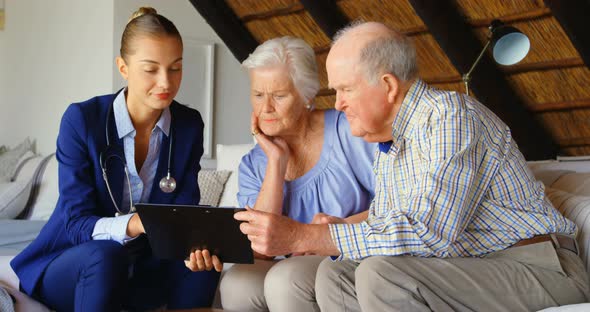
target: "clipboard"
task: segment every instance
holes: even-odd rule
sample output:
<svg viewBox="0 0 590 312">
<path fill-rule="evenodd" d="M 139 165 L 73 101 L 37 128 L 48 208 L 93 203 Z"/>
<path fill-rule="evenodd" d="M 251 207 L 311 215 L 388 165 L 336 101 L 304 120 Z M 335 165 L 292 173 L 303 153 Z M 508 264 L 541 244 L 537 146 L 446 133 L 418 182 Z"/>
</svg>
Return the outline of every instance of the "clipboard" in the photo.
<svg viewBox="0 0 590 312">
<path fill-rule="evenodd" d="M 190 253 L 195 250 L 208 249 L 212 255 L 217 255 L 222 263 L 237 263 L 250 264 L 254 263 L 253 253 L 250 242 L 245 234 L 240 231 L 239 226 L 241 221 L 235 220 L 233 216 L 236 212 L 246 210 L 242 208 L 236 208 L 216 207 L 199 205 L 193 206 L 187 205 L 153 204 L 140 203 L 135 206 L 143 225 L 154 256 L 163 259 L 169 259 L 186 260 Z"/>
</svg>

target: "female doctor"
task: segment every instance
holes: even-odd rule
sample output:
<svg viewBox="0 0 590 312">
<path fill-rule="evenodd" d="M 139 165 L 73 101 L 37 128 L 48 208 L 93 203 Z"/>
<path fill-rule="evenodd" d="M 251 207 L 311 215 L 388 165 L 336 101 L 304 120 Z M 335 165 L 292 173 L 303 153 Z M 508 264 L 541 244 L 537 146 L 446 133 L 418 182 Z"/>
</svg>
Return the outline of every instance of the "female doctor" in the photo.
<svg viewBox="0 0 590 312">
<path fill-rule="evenodd" d="M 202 153 L 203 123 L 199 112 L 173 101 L 181 84 L 183 43 L 180 34 L 171 21 L 160 15 L 152 8 L 140 8 L 129 21 L 122 36 L 120 55 L 116 60 L 117 67 L 127 82 L 127 87 L 115 94 L 95 97 L 85 102 L 70 105 L 63 116 L 57 141 L 56 157 L 59 163 L 59 198 L 55 211 L 37 238 L 10 263 L 20 280 L 22 290 L 56 311 L 98 311 L 143 310 L 166 306 L 170 309 L 185 309 L 211 305 L 222 266 L 217 257 L 210 255 L 207 251 L 192 253 L 190 262 L 158 260 L 152 257 L 143 236 L 135 240 L 145 230 L 133 207 L 136 202 L 187 204 L 198 204 L 200 197 L 197 180 Z"/>
</svg>

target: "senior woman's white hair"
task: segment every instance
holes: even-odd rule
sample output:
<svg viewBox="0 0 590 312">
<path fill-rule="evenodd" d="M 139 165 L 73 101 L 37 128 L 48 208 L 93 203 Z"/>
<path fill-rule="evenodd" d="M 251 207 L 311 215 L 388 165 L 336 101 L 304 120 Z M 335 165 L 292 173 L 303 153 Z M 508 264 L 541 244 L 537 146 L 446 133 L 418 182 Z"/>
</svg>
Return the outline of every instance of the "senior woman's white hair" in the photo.
<svg viewBox="0 0 590 312">
<path fill-rule="evenodd" d="M 250 54 L 248 58 L 241 63 L 243 67 L 250 70 L 255 68 L 279 65 L 287 65 L 290 77 L 298 93 L 303 99 L 305 104 L 313 105 L 312 100 L 316 95 L 320 88 L 318 70 L 314 51 L 304 40 L 288 36 L 268 40 L 257 47 L 254 52 Z"/>
</svg>

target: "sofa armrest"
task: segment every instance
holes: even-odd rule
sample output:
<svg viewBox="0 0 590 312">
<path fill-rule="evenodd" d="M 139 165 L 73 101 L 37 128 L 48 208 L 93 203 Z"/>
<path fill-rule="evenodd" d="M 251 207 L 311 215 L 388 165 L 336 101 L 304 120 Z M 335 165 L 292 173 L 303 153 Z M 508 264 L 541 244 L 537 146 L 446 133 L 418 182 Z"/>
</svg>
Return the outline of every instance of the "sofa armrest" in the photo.
<svg viewBox="0 0 590 312">
<path fill-rule="evenodd" d="M 41 159 L 39 163 L 35 162 L 32 164 L 37 164 L 34 171 L 32 175 L 31 184 L 31 189 L 29 197 L 24 209 L 17 217 L 17 219 L 30 219 L 33 215 L 33 210 L 35 207 L 38 199 L 41 186 L 43 183 L 43 179 L 45 176 L 45 171 L 49 162 L 55 159 L 55 154 L 53 153 Z M 47 177 L 51 179 L 52 177 Z M 54 177 L 56 179 L 58 177 Z M 57 183 L 57 181 L 54 182 Z M 55 203 L 52 204 L 55 205 Z"/>
</svg>

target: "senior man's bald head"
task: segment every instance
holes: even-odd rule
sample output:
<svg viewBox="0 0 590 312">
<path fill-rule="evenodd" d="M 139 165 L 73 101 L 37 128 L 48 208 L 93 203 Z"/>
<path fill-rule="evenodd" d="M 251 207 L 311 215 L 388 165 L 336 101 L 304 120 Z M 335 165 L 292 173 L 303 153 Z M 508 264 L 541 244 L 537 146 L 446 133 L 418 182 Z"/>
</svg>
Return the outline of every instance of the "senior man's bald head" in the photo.
<svg viewBox="0 0 590 312">
<path fill-rule="evenodd" d="M 409 81 L 414 79 L 417 74 L 416 54 L 415 49 L 412 43 L 405 35 L 378 22 L 355 22 L 337 32 L 333 40 L 332 47 L 328 56 L 328 60 L 342 57 L 355 60 L 356 65 L 362 67 L 365 71 L 369 80 L 374 82 L 379 74 L 388 73 L 394 74 L 398 78 L 403 81 Z"/>
<path fill-rule="evenodd" d="M 335 108 L 345 113 L 353 135 L 361 137 L 370 142 L 382 142 L 390 140 L 392 123 L 400 108 L 404 98 L 417 73 L 415 51 L 410 39 L 380 23 L 372 22 L 367 23 L 355 23 L 339 31 L 335 37 L 326 61 L 326 66 L 329 87 L 336 91 Z"/>
</svg>

